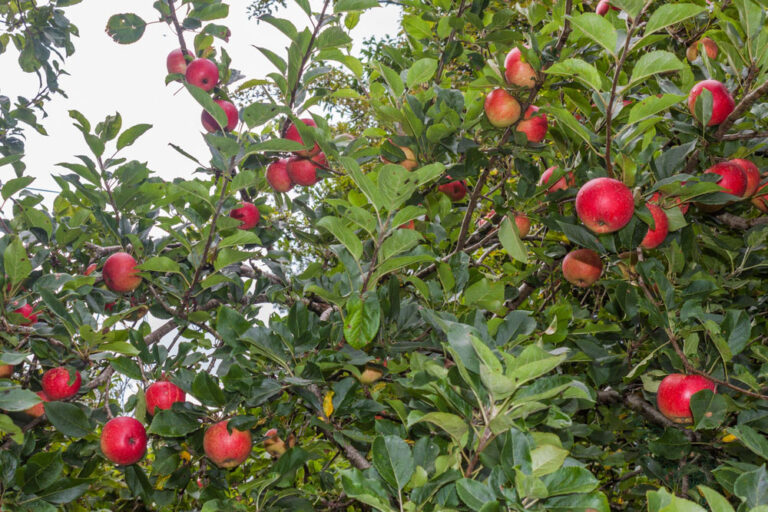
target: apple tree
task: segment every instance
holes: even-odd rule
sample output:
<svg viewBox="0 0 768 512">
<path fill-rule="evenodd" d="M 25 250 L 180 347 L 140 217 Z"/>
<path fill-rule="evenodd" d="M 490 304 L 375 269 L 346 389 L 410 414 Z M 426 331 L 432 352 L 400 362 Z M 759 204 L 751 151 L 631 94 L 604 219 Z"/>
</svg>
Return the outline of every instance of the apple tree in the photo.
<svg viewBox="0 0 768 512">
<path fill-rule="evenodd" d="M 90 152 L 62 163 L 53 200 L 28 189 L 42 170 L 24 167 L 23 130 L 45 131 L 43 113 L 76 42 L 65 10 L 78 0 L 45 5 L 26 1 L 0 3 L 4 23 L 0 51 L 17 51 L 20 69 L 41 76 L 41 89 L 30 99 L 0 97 L 0 158 L 4 214 L 0 220 L 0 505 L 4 511 L 109 510 L 652 511 L 768 512 L 768 324 L 766 320 L 768 195 L 762 174 L 768 162 L 768 2 L 761 0 L 662 2 L 635 0 L 508 2 L 489 0 L 403 1 L 399 32 L 353 52 L 350 31 L 388 2 L 375 0 L 257 0 L 249 9 L 255 26 L 270 24 L 284 36 L 284 52 L 254 48 L 274 66 L 259 76 L 244 76 L 229 54 L 228 4 L 220 0 L 157 0 L 157 24 L 127 11 L 102 21 L 115 44 L 132 44 L 148 30 L 170 30 L 179 45 L 167 49 L 168 81 L 201 104 L 200 132 L 210 157 L 197 159 L 180 146 L 190 165 L 169 181 L 122 153 L 152 135 L 152 120 L 124 127 L 119 112 L 90 120 L 74 109 L 69 113 Z M 289 1 L 306 14 L 302 25 L 280 16 Z"/>
</svg>

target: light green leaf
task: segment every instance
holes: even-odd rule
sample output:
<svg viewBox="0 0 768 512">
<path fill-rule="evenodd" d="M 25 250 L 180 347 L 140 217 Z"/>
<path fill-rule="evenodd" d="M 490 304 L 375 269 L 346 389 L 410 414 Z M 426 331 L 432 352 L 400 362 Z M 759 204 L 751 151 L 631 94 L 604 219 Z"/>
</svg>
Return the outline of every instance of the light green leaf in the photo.
<svg viewBox="0 0 768 512">
<path fill-rule="evenodd" d="M 503 248 L 512 258 L 525 264 L 528 263 L 527 251 L 521 239 L 516 225 L 510 221 L 509 217 L 505 217 L 500 226 L 498 236 Z"/>
<path fill-rule="evenodd" d="M 434 75 L 437 69 L 438 63 L 436 59 L 428 58 L 423 58 L 416 61 L 411 67 L 408 72 L 406 82 L 408 87 L 411 88 L 416 85 L 430 81 Z"/>
<path fill-rule="evenodd" d="M 563 76 L 571 79 L 575 78 L 594 90 L 599 92 L 603 90 L 603 78 L 600 73 L 595 67 L 580 59 L 570 58 L 556 63 L 546 70 L 547 74 Z"/>
<path fill-rule="evenodd" d="M 333 216 L 327 216 L 320 219 L 317 223 L 318 226 L 322 227 L 328 231 L 338 240 L 343 244 L 356 260 L 359 260 L 362 255 L 363 248 L 362 243 L 353 230 L 345 226 L 343 222 L 340 218 Z"/>
<path fill-rule="evenodd" d="M 617 33 L 610 21 L 595 13 L 586 13 L 572 17 L 570 22 L 588 37 L 606 49 L 611 55 L 615 55 L 615 51 L 617 44 Z"/>
<path fill-rule="evenodd" d="M 634 67 L 629 86 L 643 81 L 652 75 L 657 74 L 683 70 L 684 66 L 680 60 L 673 54 L 667 51 L 657 50 L 645 54 L 640 57 Z"/>
<path fill-rule="evenodd" d="M 137 266 L 140 270 L 160 272 L 171 272 L 180 273 L 181 270 L 177 262 L 165 256 L 156 256 L 147 260 L 143 263 Z"/>
<path fill-rule="evenodd" d="M 645 27 L 644 35 L 647 36 L 666 27 L 680 22 L 706 11 L 706 7 L 688 3 L 666 3 L 657 8 L 650 17 Z"/>
</svg>

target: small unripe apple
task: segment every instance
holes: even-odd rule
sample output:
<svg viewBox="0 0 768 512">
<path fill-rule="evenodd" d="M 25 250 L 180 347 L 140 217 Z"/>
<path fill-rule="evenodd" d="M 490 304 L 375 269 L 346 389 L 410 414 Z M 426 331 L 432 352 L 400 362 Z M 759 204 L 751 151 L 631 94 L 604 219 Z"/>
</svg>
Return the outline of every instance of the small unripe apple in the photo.
<svg viewBox="0 0 768 512">
<path fill-rule="evenodd" d="M 266 172 L 266 179 L 270 186 L 277 192 L 285 193 L 293 188 L 293 183 L 287 171 L 287 165 L 288 159 L 282 158 L 268 165 Z"/>
<path fill-rule="evenodd" d="M 298 130 L 292 122 L 287 128 L 285 138 L 304 145 L 304 143 Z M 314 146 L 311 150 L 302 150 L 294 152 L 297 155 L 307 157 L 314 156 L 320 152 L 320 148 L 316 142 Z M 304 124 L 311 127 L 316 127 L 317 125 L 313 119 L 309 118 L 304 118 L 299 120 Z"/>
<path fill-rule="evenodd" d="M 454 202 L 460 201 L 466 196 L 467 192 L 466 182 L 463 180 L 457 180 L 449 183 L 443 184 L 438 186 L 438 190 L 443 193 L 447 196 Z"/>
<path fill-rule="evenodd" d="M 575 176 L 570 170 L 547 189 L 547 193 L 551 193 L 560 190 L 564 190 L 575 185 Z M 545 171 L 541 176 L 539 182 L 539 186 L 548 184 L 550 179 L 557 168 L 557 166 L 552 166 Z"/>
<path fill-rule="evenodd" d="M 539 109 L 538 107 L 532 105 L 527 108 L 523 121 L 517 124 L 516 130 L 519 132 L 525 133 L 526 137 L 529 142 L 538 143 L 542 141 L 546 135 L 548 127 L 546 114 L 536 115 Z"/>
<path fill-rule="evenodd" d="M 602 177 L 590 180 L 578 191 L 575 202 L 575 206 L 578 217 L 585 226 L 595 233 L 602 234 L 618 231 L 629 223 L 634 213 L 634 201 L 632 193 L 628 187 L 616 179 Z"/>
<path fill-rule="evenodd" d="M 695 105 L 696 101 L 704 88 L 712 93 L 712 108 L 708 126 L 712 126 L 717 125 L 724 121 L 733 111 L 735 107 L 735 103 L 733 98 L 724 84 L 716 80 L 704 80 L 696 84 L 691 90 L 688 97 L 688 106 L 691 113 L 695 116 Z"/>
<path fill-rule="evenodd" d="M 505 78 L 509 84 L 529 88 L 534 87 L 536 78 L 536 72 L 529 63 L 523 61 L 523 55 L 519 48 L 515 47 L 507 54 L 505 60 Z"/>
<path fill-rule="evenodd" d="M 230 217 L 241 221 L 241 225 L 237 229 L 245 230 L 249 230 L 255 227 L 260 222 L 260 213 L 258 208 L 254 204 L 247 202 L 242 202 L 240 207 L 231 210 L 229 214 Z"/>
<path fill-rule="evenodd" d="M 138 269 L 136 269 L 136 261 L 130 254 L 123 252 L 117 252 L 108 257 L 102 269 L 102 275 L 105 283 L 110 290 L 120 293 L 130 292 L 136 289 L 142 283 L 142 278 L 138 273 Z"/>
<path fill-rule="evenodd" d="M 61 400 L 69 398 L 75 395 L 80 389 L 82 379 L 79 371 L 74 371 L 74 379 L 70 384 L 70 373 L 68 369 L 64 367 L 57 367 L 48 370 L 44 374 L 41 382 L 43 390 L 50 400 Z"/>
<path fill-rule="evenodd" d="M 768 182 L 759 187 L 755 195 L 751 201 L 754 206 L 761 211 L 768 214 Z M 764 192 L 762 195 L 759 193 Z"/>
<path fill-rule="evenodd" d="M 671 421 L 682 424 L 691 423 L 693 420 L 693 415 L 690 408 L 690 398 L 697 392 L 706 389 L 716 392 L 716 385 L 711 381 L 703 376 L 697 375 L 669 374 L 660 383 L 657 393 L 657 404 L 660 412 Z"/>
<path fill-rule="evenodd" d="M 489 122 L 494 126 L 498 128 L 505 128 L 515 123 L 520 117 L 521 111 L 521 107 L 518 101 L 504 89 L 495 89 L 488 94 L 485 100 L 484 109 Z"/>
<path fill-rule="evenodd" d="M 594 250 L 584 248 L 571 251 L 565 257 L 562 262 L 562 267 L 563 275 L 567 281 L 576 286 L 584 288 L 589 287 L 600 278 L 603 266 L 602 262 L 598 254 Z"/>
<path fill-rule="evenodd" d="M 156 408 L 163 410 L 170 409 L 175 402 L 185 402 L 185 392 L 174 384 L 168 381 L 158 381 L 150 385 L 146 390 L 145 394 L 147 411 L 150 415 L 154 415 Z"/>
<path fill-rule="evenodd" d="M 750 197 L 754 195 L 759 185 L 761 178 L 760 171 L 754 163 L 748 160 L 742 159 L 734 159 L 729 162 L 739 165 L 742 169 L 747 179 L 747 185 L 743 197 Z"/>
<path fill-rule="evenodd" d="M 1 365 L 0 366 L 0 378 L 8 378 L 13 374 L 14 370 L 14 366 L 12 365 L 7 364 L 3 364 Z"/>
<path fill-rule="evenodd" d="M 45 393 L 46 392 L 40 391 L 36 393 L 38 397 L 43 401 L 23 411 L 30 416 L 37 418 L 43 416 L 45 413 L 44 406 L 44 402 L 50 401 L 50 400 Z"/>
<path fill-rule="evenodd" d="M 418 161 L 415 154 L 411 148 L 407 146 L 395 145 L 405 154 L 405 159 L 398 162 L 392 162 L 386 159 L 382 155 L 381 161 L 386 164 L 390 164 L 395 163 L 405 168 L 406 170 L 411 171 L 415 170 L 418 166 Z"/>
<path fill-rule="evenodd" d="M 655 204 L 649 202 L 646 205 L 650 212 L 653 218 L 654 225 L 654 229 L 649 228 L 640 245 L 646 249 L 652 249 L 658 247 L 665 239 L 668 233 L 668 217 L 662 208 Z"/>
<path fill-rule="evenodd" d="M 147 435 L 144 426 L 134 418 L 123 416 L 110 419 L 102 429 L 100 444 L 102 452 L 107 459 L 118 465 L 131 465 L 142 459 L 146 453 L 147 447 Z"/>
<path fill-rule="evenodd" d="M 609 9 L 612 9 L 617 11 L 620 10 L 619 8 L 612 6 L 608 0 L 601 0 L 598 4 L 595 11 L 598 15 L 602 16 L 606 15 Z"/>
<path fill-rule="evenodd" d="M 228 420 L 224 420 L 213 425 L 206 430 L 203 441 L 204 452 L 209 459 L 220 468 L 232 468 L 237 466 L 246 460 L 250 454 L 252 445 L 252 440 L 250 430 L 243 431 L 233 428 L 230 433 L 227 428 Z"/>
<path fill-rule="evenodd" d="M 311 186 L 318 182 L 317 173 L 318 167 L 326 164 L 325 154 L 320 153 L 309 159 L 298 156 L 295 156 L 288 159 L 286 166 L 287 172 L 292 182 L 298 185 L 305 186 Z"/>
<path fill-rule="evenodd" d="M 219 78 L 219 71 L 217 65 L 211 60 L 203 58 L 197 58 L 187 65 L 185 75 L 187 82 L 200 88 L 206 91 L 210 91 L 218 84 Z"/>
<path fill-rule="evenodd" d="M 705 37 L 689 46 L 686 52 L 687 59 L 692 62 L 698 57 L 699 51 L 699 46 L 703 45 L 705 51 L 709 59 L 711 60 L 716 58 L 718 54 L 718 46 L 713 40 L 707 37 Z"/>
<path fill-rule="evenodd" d="M 167 66 L 167 70 L 169 74 L 185 74 L 187 67 L 187 61 L 184 52 L 180 49 L 175 49 L 168 54 L 166 62 Z"/>
<path fill-rule="evenodd" d="M 37 323 L 38 319 L 37 315 L 34 312 L 33 306 L 28 303 L 13 311 L 16 313 L 23 316 L 26 320 L 19 325 L 28 326 Z"/>
<path fill-rule="evenodd" d="M 277 429 L 274 428 L 269 430 L 264 434 L 266 438 L 263 443 L 265 449 L 273 458 L 277 459 L 285 453 L 287 449 L 284 441 L 279 437 Z"/>
<path fill-rule="evenodd" d="M 237 125 L 239 118 L 238 110 L 234 104 L 228 101 L 219 99 L 214 101 L 225 111 L 227 119 L 227 124 L 224 129 L 226 131 L 232 131 Z M 220 131 L 220 127 L 214 117 L 206 111 L 204 109 L 201 115 L 201 121 L 204 128 L 210 133 Z"/>
<path fill-rule="evenodd" d="M 527 236 L 530 230 L 531 225 L 531 221 L 529 217 L 523 214 L 519 214 L 514 217 L 514 220 L 518 230 L 520 238 Z"/>
</svg>

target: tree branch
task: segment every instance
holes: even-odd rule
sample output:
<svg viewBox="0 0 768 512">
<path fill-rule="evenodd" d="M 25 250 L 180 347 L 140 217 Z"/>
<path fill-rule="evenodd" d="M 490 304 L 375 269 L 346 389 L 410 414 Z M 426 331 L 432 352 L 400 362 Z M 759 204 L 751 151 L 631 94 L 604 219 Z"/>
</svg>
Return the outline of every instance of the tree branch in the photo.
<svg viewBox="0 0 768 512">
<path fill-rule="evenodd" d="M 758 87 L 750 92 L 744 95 L 741 100 L 736 106 L 729 116 L 720 124 L 715 134 L 715 138 L 722 141 L 725 134 L 735 122 L 739 118 L 762 96 L 768 93 L 768 80 Z"/>
<path fill-rule="evenodd" d="M 188 51 L 183 36 L 183 29 L 180 24 L 176 13 L 176 9 L 174 4 L 174 0 L 168 0 L 168 3 L 170 11 L 170 17 L 173 24 L 175 28 L 179 42 L 183 55 L 187 55 Z"/>
</svg>

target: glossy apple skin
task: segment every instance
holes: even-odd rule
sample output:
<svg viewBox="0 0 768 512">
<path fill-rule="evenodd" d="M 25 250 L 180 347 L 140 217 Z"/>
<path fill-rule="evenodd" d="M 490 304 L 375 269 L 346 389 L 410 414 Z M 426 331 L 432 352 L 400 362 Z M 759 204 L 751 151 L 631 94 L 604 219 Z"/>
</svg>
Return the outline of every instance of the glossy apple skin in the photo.
<svg viewBox="0 0 768 512">
<path fill-rule="evenodd" d="M 155 409 L 167 410 L 171 408 L 174 402 L 185 402 L 185 392 L 173 383 L 166 381 L 160 381 L 152 383 L 146 390 L 145 393 L 147 412 L 151 415 L 155 415 Z"/>
<path fill-rule="evenodd" d="M 229 101 L 223 100 L 215 100 L 215 102 L 223 109 L 226 114 L 227 120 L 225 131 L 232 131 L 237 126 L 239 119 L 239 114 L 235 105 Z M 210 133 L 220 131 L 220 128 L 214 117 L 206 111 L 204 109 L 201 115 L 201 121 L 204 128 Z"/>
<path fill-rule="evenodd" d="M 37 323 L 38 319 L 37 315 L 33 311 L 33 306 L 27 303 L 22 306 L 13 312 L 19 314 L 28 319 L 19 325 L 28 326 Z"/>
<path fill-rule="evenodd" d="M 668 233 L 668 218 L 663 209 L 659 206 L 649 202 L 646 205 L 652 215 L 654 223 L 654 229 L 649 228 L 641 243 L 641 247 L 647 249 L 652 249 L 658 247 L 665 239 Z"/>
<path fill-rule="evenodd" d="M 37 418 L 43 416 L 45 413 L 44 406 L 44 402 L 50 401 L 49 397 L 42 390 L 36 393 L 38 397 L 43 401 L 23 411 L 30 416 Z"/>
<path fill-rule="evenodd" d="M 292 189 L 294 185 L 287 171 L 287 165 L 288 159 L 282 158 L 268 165 L 266 172 L 266 179 L 275 192 L 285 193 Z"/>
<path fill-rule="evenodd" d="M 488 94 L 485 99 L 484 108 L 486 116 L 491 124 L 498 128 L 505 128 L 510 126 L 520 119 L 521 111 L 521 107 L 518 101 L 504 89 L 495 89 Z"/>
<path fill-rule="evenodd" d="M 595 11 L 599 16 L 605 16 L 610 9 L 616 10 L 616 11 L 620 10 L 620 9 L 611 5 L 609 1 L 605 0 L 601 0 L 598 4 Z"/>
<path fill-rule="evenodd" d="M 562 272 L 566 280 L 575 286 L 585 288 L 590 286 L 600 278 L 603 267 L 602 261 L 597 253 L 590 249 L 584 248 L 571 251 L 565 257 L 562 262 Z"/>
<path fill-rule="evenodd" d="M 14 365 L 3 364 L 1 365 L 0 366 L 0 378 L 8 378 L 13 374 L 14 370 Z"/>
<path fill-rule="evenodd" d="M 203 445 L 206 456 L 215 464 L 221 468 L 232 468 L 237 466 L 246 460 L 250 454 L 252 446 L 252 439 L 250 431 L 241 431 L 237 429 L 232 429 L 231 435 L 227 429 L 228 420 L 224 420 L 213 425 L 207 429 L 204 435 Z"/>
<path fill-rule="evenodd" d="M 325 157 L 323 153 L 319 153 L 310 159 L 295 156 L 288 159 L 286 166 L 287 172 L 293 183 L 302 186 L 311 186 L 318 182 L 317 173 L 318 164 L 325 165 L 326 161 Z"/>
<path fill-rule="evenodd" d="M 512 85 L 516 85 L 522 87 L 531 88 L 535 85 L 536 73 L 530 64 L 522 60 L 522 54 L 519 48 L 515 47 L 507 54 L 505 61 L 505 77 L 508 83 Z"/>
<path fill-rule="evenodd" d="M 197 58 L 187 65 L 185 75 L 187 82 L 200 88 L 206 91 L 210 91 L 218 84 L 219 78 L 219 71 L 217 65 L 211 60 L 203 58 Z"/>
<path fill-rule="evenodd" d="M 759 210 L 764 213 L 768 213 L 768 182 L 759 187 L 755 195 L 751 201 L 754 206 Z M 763 194 L 761 195 L 761 191 Z"/>
<path fill-rule="evenodd" d="M 695 105 L 696 101 L 704 88 L 712 93 L 712 111 L 708 126 L 712 126 L 717 125 L 724 121 L 733 111 L 735 107 L 735 103 L 733 98 L 724 84 L 715 80 L 704 80 L 696 84 L 691 90 L 688 97 L 688 106 L 691 113 L 695 116 Z"/>
<path fill-rule="evenodd" d="M 546 114 L 535 115 L 539 109 L 538 107 L 532 105 L 527 108 L 523 121 L 517 124 L 516 130 L 519 132 L 525 133 L 528 142 L 539 143 L 545 138 L 548 127 Z"/>
<path fill-rule="evenodd" d="M 703 172 L 706 173 L 712 173 L 720 175 L 721 179 L 717 181 L 718 185 L 724 188 L 724 192 L 737 196 L 743 196 L 746 190 L 748 182 L 746 174 L 740 165 L 730 162 L 723 162 L 715 165 Z"/>
<path fill-rule="evenodd" d="M 304 145 L 304 143 L 298 130 L 292 122 L 287 128 L 285 138 Z M 320 148 L 316 142 L 314 146 L 311 150 L 303 150 L 294 152 L 294 154 L 301 156 L 308 157 L 314 156 L 320 152 Z M 313 119 L 309 118 L 303 118 L 299 120 L 306 125 L 312 127 L 316 127 L 317 125 Z"/>
<path fill-rule="evenodd" d="M 530 231 L 531 221 L 529 217 L 525 215 L 519 214 L 514 217 L 514 219 L 520 238 L 527 236 Z"/>
<path fill-rule="evenodd" d="M 565 190 L 570 187 L 575 185 L 575 178 L 572 172 L 568 172 L 547 189 L 547 193 L 551 193 L 560 190 Z M 552 166 L 545 171 L 540 178 L 539 182 L 539 186 L 548 184 L 550 179 L 557 168 L 557 166 Z"/>
<path fill-rule="evenodd" d="M 710 60 L 716 59 L 718 52 L 718 46 L 713 40 L 707 37 L 704 37 L 690 46 L 689 47 L 686 52 L 687 59 L 692 62 L 698 57 L 699 51 L 699 46 L 703 45 L 707 55 Z"/>
<path fill-rule="evenodd" d="M 49 399 L 54 401 L 66 399 L 72 397 L 79 391 L 82 381 L 80 373 L 76 371 L 74 381 L 70 386 L 70 377 L 69 370 L 64 367 L 57 367 L 48 370 L 44 374 L 41 381 L 43 392 L 47 395 Z"/>
<path fill-rule="evenodd" d="M 134 418 L 123 416 L 111 419 L 103 426 L 100 443 L 101 449 L 106 458 L 118 465 L 131 465 L 141 460 L 147 452 L 147 435 L 144 426 Z"/>
<path fill-rule="evenodd" d="M 670 420 L 676 423 L 684 424 L 692 422 L 693 416 L 690 407 L 690 400 L 692 395 L 699 391 L 706 389 L 716 392 L 716 384 L 703 376 L 697 375 L 669 374 L 660 383 L 657 394 L 657 403 L 659 411 Z"/>
<path fill-rule="evenodd" d="M 136 260 L 129 254 L 124 252 L 117 252 L 108 257 L 102 269 L 102 275 L 105 283 L 109 289 L 115 292 L 122 293 L 130 292 L 136 289 L 142 283 L 142 278 L 138 274 L 138 269 L 135 268 L 136 264 Z"/>
<path fill-rule="evenodd" d="M 184 54 L 181 49 L 175 49 L 168 54 L 166 62 L 168 74 L 185 74 L 187 67 L 187 62 Z"/>
<path fill-rule="evenodd" d="M 761 178 L 760 171 L 754 163 L 748 160 L 742 159 L 732 159 L 730 162 L 740 166 L 745 174 L 747 181 L 746 189 L 742 197 L 750 197 L 754 195 L 759 185 Z"/>
<path fill-rule="evenodd" d="M 260 222 L 260 213 L 258 208 L 254 204 L 247 202 L 242 202 L 243 205 L 230 211 L 229 216 L 232 218 L 240 220 L 242 224 L 237 228 L 244 230 L 249 230 L 255 227 Z"/>
<path fill-rule="evenodd" d="M 406 170 L 411 171 L 415 170 L 418 166 L 418 161 L 415 154 L 411 148 L 407 146 L 403 146 L 395 145 L 405 154 L 405 159 L 401 161 L 397 162 L 392 162 L 382 157 L 381 156 L 381 161 L 386 164 L 390 164 L 395 163 L 405 168 Z"/>
<path fill-rule="evenodd" d="M 631 190 L 620 181 L 610 178 L 602 177 L 590 180 L 577 193 L 575 204 L 577 215 L 585 226 L 595 233 L 601 234 L 614 232 L 619 230 L 628 224 L 634 213 L 634 201 Z"/>
<path fill-rule="evenodd" d="M 438 190 L 443 193 L 447 196 L 454 202 L 461 201 L 465 197 L 467 193 L 467 189 L 465 181 L 461 180 L 457 180 L 449 183 L 443 184 L 438 186 Z"/>
</svg>

